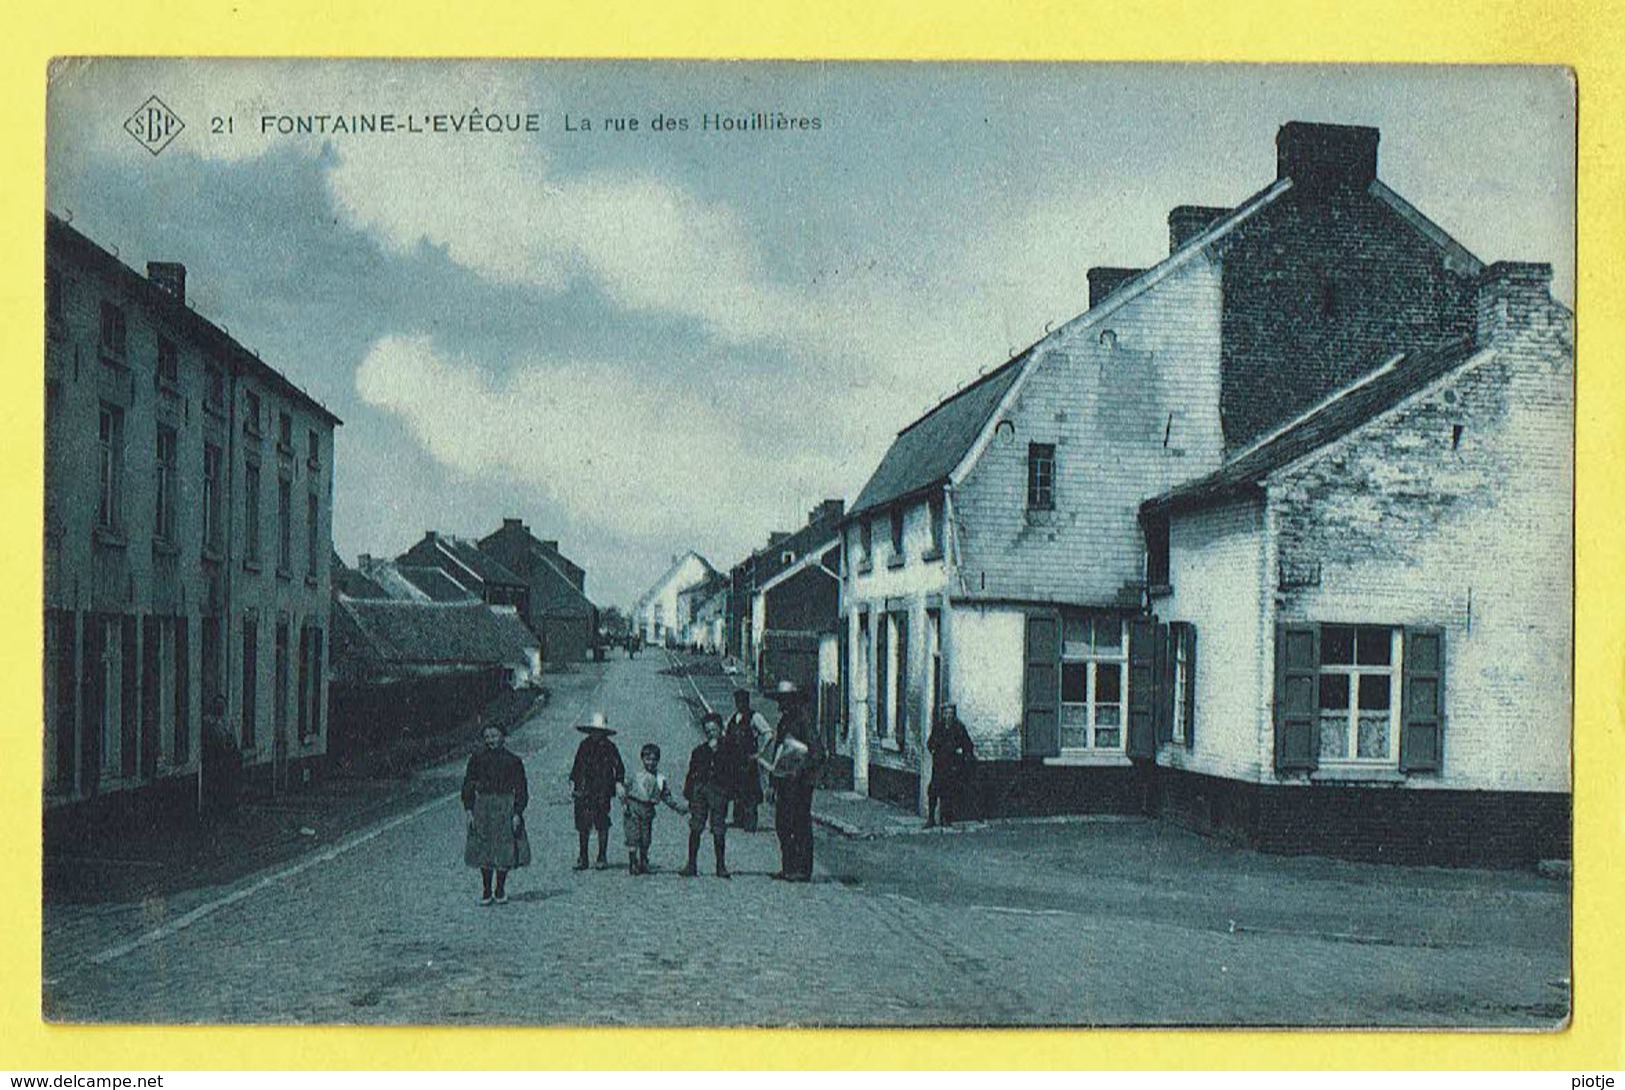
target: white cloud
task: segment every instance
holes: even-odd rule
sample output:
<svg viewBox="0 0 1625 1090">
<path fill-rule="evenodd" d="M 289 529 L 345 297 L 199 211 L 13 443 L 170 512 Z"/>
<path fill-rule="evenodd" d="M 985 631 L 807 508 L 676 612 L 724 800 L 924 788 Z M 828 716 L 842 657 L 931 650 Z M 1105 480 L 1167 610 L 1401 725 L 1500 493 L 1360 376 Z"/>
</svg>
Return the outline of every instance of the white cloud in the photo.
<svg viewBox="0 0 1625 1090">
<path fill-rule="evenodd" d="M 536 358 L 497 376 L 486 375 L 472 361 L 442 352 L 426 336 L 390 336 L 373 343 L 356 375 L 357 391 L 365 402 L 398 416 L 433 458 L 453 471 L 473 477 L 502 478 L 545 493 L 575 513 L 581 525 L 623 538 L 648 541 L 675 536 L 734 550 L 747 548 L 811 482 L 830 478 L 836 468 L 815 452 L 794 448 L 768 462 L 749 455 L 736 428 L 694 392 L 640 381 L 620 368 L 587 361 Z"/>
</svg>

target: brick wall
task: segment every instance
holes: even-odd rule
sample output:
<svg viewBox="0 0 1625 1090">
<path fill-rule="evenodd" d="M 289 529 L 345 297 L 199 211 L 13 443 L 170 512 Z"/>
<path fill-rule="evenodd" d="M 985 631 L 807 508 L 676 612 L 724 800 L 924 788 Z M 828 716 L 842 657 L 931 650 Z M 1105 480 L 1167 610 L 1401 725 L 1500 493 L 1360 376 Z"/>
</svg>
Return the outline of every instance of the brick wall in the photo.
<svg viewBox="0 0 1625 1090">
<path fill-rule="evenodd" d="M 1227 444 L 1237 449 L 1402 350 L 1437 344 L 1473 332 L 1474 269 L 1463 268 L 1388 203 L 1364 189 L 1340 186 L 1327 189 L 1296 187 L 1227 236 L 1218 246 L 1223 264 L 1223 386 L 1221 407 Z"/>
<path fill-rule="evenodd" d="M 1144 547 L 1137 521 L 1137 504 L 1176 483 L 1217 468 L 1222 448 L 1219 426 L 1220 271 L 1200 255 L 1155 286 L 1090 327 L 1064 326 L 1041 348 L 1008 416 L 1015 428 L 1012 441 L 991 443 L 955 491 L 956 530 L 961 547 L 957 595 L 1101 605 L 1139 605 Z M 1027 510 L 1028 443 L 1055 444 L 1056 474 L 1053 512 Z"/>
</svg>

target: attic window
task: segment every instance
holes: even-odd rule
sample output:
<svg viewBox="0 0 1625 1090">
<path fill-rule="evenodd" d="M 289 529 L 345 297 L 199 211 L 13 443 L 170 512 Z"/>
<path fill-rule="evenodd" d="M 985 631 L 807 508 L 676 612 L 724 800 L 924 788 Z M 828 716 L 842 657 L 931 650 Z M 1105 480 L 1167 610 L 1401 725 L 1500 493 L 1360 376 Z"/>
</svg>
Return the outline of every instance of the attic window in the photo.
<svg viewBox="0 0 1625 1090">
<path fill-rule="evenodd" d="M 1028 466 L 1028 500 L 1027 505 L 1029 510 L 1053 510 L 1055 505 L 1054 496 L 1055 470 L 1055 446 L 1051 444 L 1030 443 L 1029 447 Z"/>
<path fill-rule="evenodd" d="M 795 555 L 793 551 L 786 550 L 781 552 L 780 557 L 780 563 L 786 565 L 794 563 L 795 559 Z"/>
<path fill-rule="evenodd" d="M 1452 450 L 1459 450 L 1462 438 L 1465 430 L 1464 425 L 1458 423 L 1451 426 L 1451 442 Z"/>
</svg>

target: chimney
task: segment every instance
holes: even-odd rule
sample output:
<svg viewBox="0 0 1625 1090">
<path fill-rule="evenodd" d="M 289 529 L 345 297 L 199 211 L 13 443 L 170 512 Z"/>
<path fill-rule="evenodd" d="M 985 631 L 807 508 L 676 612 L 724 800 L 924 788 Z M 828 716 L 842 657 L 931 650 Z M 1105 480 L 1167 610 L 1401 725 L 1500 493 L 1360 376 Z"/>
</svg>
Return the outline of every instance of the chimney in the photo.
<svg viewBox="0 0 1625 1090">
<path fill-rule="evenodd" d="M 841 499 L 826 499 L 810 512 L 808 520 L 809 524 L 840 521 L 845 512 L 845 501 Z"/>
<path fill-rule="evenodd" d="M 186 300 L 186 269 L 184 264 L 176 262 L 154 262 L 147 262 L 147 276 L 150 282 L 173 297 L 179 302 L 184 304 Z"/>
<path fill-rule="evenodd" d="M 440 539 L 437 531 L 431 529 L 425 531 L 425 540 L 432 542 L 436 542 Z"/>
<path fill-rule="evenodd" d="M 358 555 L 357 569 L 365 573 L 370 569 L 373 563 L 373 557 L 368 553 L 362 553 Z"/>
<path fill-rule="evenodd" d="M 769 548 L 777 545 L 792 536 L 791 532 L 781 531 L 771 531 L 767 543 Z"/>
<path fill-rule="evenodd" d="M 1550 263 L 1498 262 L 1486 268 L 1479 278 L 1476 309 L 1477 313 L 1476 342 L 1480 347 L 1488 346 L 1513 334 L 1516 327 L 1527 327 L 1532 320 L 1544 315 L 1551 302 L 1549 289 L 1552 273 Z"/>
<path fill-rule="evenodd" d="M 1175 252 L 1215 222 L 1231 213 L 1232 209 L 1227 208 L 1185 205 L 1176 207 L 1169 212 L 1167 220 L 1169 231 L 1169 254 Z"/>
<path fill-rule="evenodd" d="M 1088 270 L 1087 277 L 1089 288 L 1089 308 L 1093 308 L 1112 294 L 1125 283 L 1146 270 L 1137 268 L 1095 267 Z"/>
<path fill-rule="evenodd" d="M 503 520 L 503 529 L 510 530 L 526 531 L 527 529 L 522 519 L 505 517 Z"/>
<path fill-rule="evenodd" d="M 1296 185 L 1310 189 L 1327 189 L 1342 186 L 1361 188 L 1368 186 L 1377 177 L 1379 130 L 1369 127 L 1313 123 L 1293 121 L 1282 126 L 1277 133 L 1278 179 L 1290 177 Z"/>
</svg>

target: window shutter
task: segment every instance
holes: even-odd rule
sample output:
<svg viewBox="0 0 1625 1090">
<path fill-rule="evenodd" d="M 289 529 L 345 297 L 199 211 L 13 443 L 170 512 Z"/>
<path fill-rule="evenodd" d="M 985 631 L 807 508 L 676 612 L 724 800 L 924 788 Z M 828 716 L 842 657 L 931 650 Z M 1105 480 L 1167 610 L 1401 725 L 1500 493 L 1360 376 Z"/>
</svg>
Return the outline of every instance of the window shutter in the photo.
<svg viewBox="0 0 1625 1090">
<path fill-rule="evenodd" d="M 1404 632 L 1402 705 L 1403 713 L 1400 743 L 1400 768 L 1406 772 L 1438 772 L 1442 770 L 1442 740 L 1444 725 L 1444 673 L 1445 647 L 1443 630 L 1436 628 L 1409 628 Z"/>
<path fill-rule="evenodd" d="M 843 616 L 838 618 L 838 640 L 837 647 L 838 703 L 835 720 L 839 736 L 843 741 L 848 737 L 849 729 L 851 669 L 850 656 L 850 630 L 848 618 Z"/>
<path fill-rule="evenodd" d="M 906 748 L 909 718 L 916 705 L 909 688 L 909 614 L 900 612 L 896 615 L 897 633 L 897 692 L 895 718 L 895 741 L 900 750 Z"/>
<path fill-rule="evenodd" d="M 1177 658 L 1177 630 L 1174 624 L 1163 625 L 1159 624 L 1155 641 L 1156 662 L 1155 667 L 1156 690 L 1155 727 L 1156 746 L 1171 742 L 1173 737 L 1173 717 L 1174 689 Z"/>
<path fill-rule="evenodd" d="M 1319 626 L 1282 624 L 1277 629 L 1275 724 L 1275 765 L 1278 772 L 1312 770 L 1318 766 L 1319 737 L 1319 712 L 1318 691 L 1319 669 Z"/>
<path fill-rule="evenodd" d="M 1188 623 L 1180 622 L 1176 626 L 1179 635 L 1185 640 L 1186 652 L 1186 673 L 1184 681 L 1183 710 L 1186 749 L 1194 749 L 1195 696 L 1196 692 L 1195 682 L 1197 665 L 1196 648 L 1196 628 Z"/>
<path fill-rule="evenodd" d="M 1149 759 L 1154 758 L 1158 693 L 1157 668 L 1158 664 L 1157 643 L 1165 641 L 1162 628 L 1153 617 L 1135 617 L 1129 625 L 1128 731 L 1126 749 L 1130 758 Z"/>
<path fill-rule="evenodd" d="M 874 699 L 870 702 L 873 716 L 872 733 L 879 736 L 885 733 L 887 721 L 889 665 L 888 632 L 889 627 L 885 613 L 876 611 L 875 616 L 874 650 L 876 667 Z"/>
<path fill-rule="evenodd" d="M 1055 614 L 1030 614 L 1026 620 L 1024 701 L 1022 740 L 1024 758 L 1059 756 L 1059 621 Z"/>
</svg>

